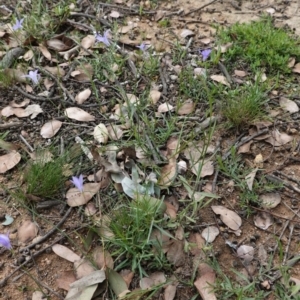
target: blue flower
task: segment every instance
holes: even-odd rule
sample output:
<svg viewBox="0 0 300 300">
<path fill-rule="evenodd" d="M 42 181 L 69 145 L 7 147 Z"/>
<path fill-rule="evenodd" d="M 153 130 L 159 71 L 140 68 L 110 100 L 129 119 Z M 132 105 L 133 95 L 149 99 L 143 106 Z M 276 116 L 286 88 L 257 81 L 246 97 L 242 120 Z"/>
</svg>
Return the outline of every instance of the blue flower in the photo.
<svg viewBox="0 0 300 300">
<path fill-rule="evenodd" d="M 135 46 L 138 48 L 142 51 L 144 52 L 148 49 L 148 45 L 144 43 L 140 44 L 139 46 Z"/>
<path fill-rule="evenodd" d="M 0 234 L 0 245 L 3 247 L 8 248 L 6 249 L 11 249 L 12 248 L 11 243 L 9 237 L 9 233 L 5 234 Z"/>
<path fill-rule="evenodd" d="M 17 19 L 15 25 L 13 25 L 12 29 L 15 31 L 19 29 L 23 28 L 22 24 L 24 20 L 24 18 L 20 20 Z"/>
<path fill-rule="evenodd" d="M 111 44 L 109 40 L 109 30 L 106 30 L 103 35 L 103 36 L 98 33 L 95 34 L 96 43 L 97 42 L 101 42 L 105 44 L 106 46 L 110 46 Z"/>
<path fill-rule="evenodd" d="M 29 74 L 28 75 L 24 75 L 23 77 L 30 78 L 33 82 L 34 84 L 38 84 L 38 83 L 40 76 L 37 72 L 39 71 L 37 70 L 33 71 L 29 71 Z"/>
<path fill-rule="evenodd" d="M 210 49 L 206 49 L 202 51 L 200 51 L 200 52 L 202 56 L 203 61 L 206 61 L 210 55 L 212 50 Z"/>
<path fill-rule="evenodd" d="M 71 181 L 80 192 L 83 192 L 83 176 L 82 173 L 79 177 L 73 176 L 72 175 L 72 179 Z"/>
</svg>

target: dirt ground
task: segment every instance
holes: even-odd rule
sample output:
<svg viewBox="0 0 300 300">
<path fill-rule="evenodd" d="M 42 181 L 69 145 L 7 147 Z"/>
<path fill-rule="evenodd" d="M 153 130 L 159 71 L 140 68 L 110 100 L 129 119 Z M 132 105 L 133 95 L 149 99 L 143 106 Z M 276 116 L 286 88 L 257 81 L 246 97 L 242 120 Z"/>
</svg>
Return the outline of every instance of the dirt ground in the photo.
<svg viewBox="0 0 300 300">
<path fill-rule="evenodd" d="M 152 39 L 165 40 L 171 42 L 161 44 L 165 51 L 169 51 L 178 31 L 186 28 L 194 31 L 193 49 L 203 45 L 200 40 L 207 38 L 214 40 L 215 27 L 211 26 L 216 24 L 228 26 L 237 22 L 247 22 L 258 19 L 262 12 L 267 12 L 274 8 L 273 16 L 277 26 L 289 26 L 297 35 L 300 35 L 300 22 L 299 1 L 275 1 L 271 0 L 263 1 L 192 1 L 180 0 L 176 1 L 160 1 L 157 10 L 168 16 L 172 25 L 167 28 L 159 27 L 154 15 L 135 17 L 139 28 L 149 29 L 149 35 Z M 261 244 L 270 254 L 277 243 L 275 236 L 283 232 L 281 241 L 284 248 L 289 245 L 288 253 L 293 256 L 299 252 L 299 231 L 300 227 L 298 193 L 285 188 L 281 195 L 283 203 L 270 212 L 276 221 L 271 230 L 262 230 L 254 225 L 254 215 L 249 218 L 244 217 L 240 235 L 236 236 L 221 226 L 222 232 L 213 243 L 213 251 L 222 269 L 231 277 L 236 279 L 236 275 L 230 270 L 233 268 L 242 273 L 246 273 L 245 268 L 230 247 L 226 247 L 226 240 L 237 244 L 248 243 L 258 249 Z M 32 299 L 32 293 L 39 288 L 49 295 L 49 299 L 63 299 L 67 293 L 58 287 L 56 281 L 60 271 L 72 270 L 73 264 L 59 257 L 50 248 L 35 258 L 26 269 L 22 268 L 10 277 L 6 284 L 0 289 L 0 299 Z M 59 232 L 55 233 L 41 245 L 37 245 L 27 253 L 21 255 L 22 248 L 15 242 L 16 232 L 21 223 L 30 217 L 26 211 L 18 206 L 5 190 L 1 190 L 0 199 L 0 217 L 7 214 L 14 217 L 15 221 L 10 227 L 10 235 L 14 249 L 12 253 L 4 250 L 0 252 L 0 281 L 10 275 L 23 260 L 60 238 L 66 246 L 73 247 Z M 251 156 L 244 155 L 244 159 L 253 160 L 253 156 L 261 153 L 264 158 L 263 166 L 266 174 L 271 173 L 276 169 L 296 179 L 300 177 L 299 161 L 291 160 L 295 147 L 285 147 L 275 150 L 270 146 L 257 142 Z M 61 205 L 47 210 L 42 209 L 37 211 L 48 220 L 43 222 L 39 218 L 40 236 L 46 233 L 59 222 L 66 212 Z M 62 230 L 69 232 L 70 238 L 82 247 L 80 234 L 84 235 L 85 231 L 80 229 L 81 225 L 80 214 L 73 210 L 64 223 Z M 11 130 L 12 134 L 11 139 L 18 140 L 18 136 L 23 129 L 29 134 L 28 141 L 33 145 L 45 142 L 38 139 L 39 126 L 44 120 L 29 120 L 21 126 Z M 218 194 L 223 196 L 220 204 L 233 209 L 239 201 L 239 194 L 235 192 L 227 181 L 220 176 Z M 21 101 L 23 97 L 16 91 L 0 90 L 1 102 L 1 109 L 12 100 Z M 199 218 L 199 227 L 208 224 L 216 224 L 216 217 L 208 206 L 201 211 Z M 178 285 L 175 299 L 182 300 L 189 300 L 196 292 L 195 288 Z M 300 141 L 297 123 L 287 124 L 283 118 L 279 124 L 287 133 L 291 132 L 297 141 Z M 12 173 L 0 176 L 0 182 L 13 188 L 15 180 L 19 180 L 18 174 Z M 190 269 L 193 261 L 189 261 L 178 272 L 182 271 L 182 279 L 186 279 L 191 275 Z M 233 135 L 224 138 L 222 146 L 224 150 L 238 137 Z M 292 270 L 292 276 L 300 281 L 300 267 L 298 263 Z M 257 271 L 257 266 L 255 262 L 248 266 L 248 275 Z M 5 226 L 1 225 L 0 233 L 6 230 Z M 109 299 L 107 295 L 97 299 Z M 104 7 L 102 11 L 107 12 L 110 10 Z M 289 243 L 290 231 L 293 234 Z M 295 222 L 287 222 L 293 218 Z M 293 232 L 290 224 L 294 224 Z M 213 175 L 208 181 L 213 181 Z M 283 231 L 284 225 L 288 228 Z M 147 9 L 147 0 L 145 5 Z"/>
</svg>

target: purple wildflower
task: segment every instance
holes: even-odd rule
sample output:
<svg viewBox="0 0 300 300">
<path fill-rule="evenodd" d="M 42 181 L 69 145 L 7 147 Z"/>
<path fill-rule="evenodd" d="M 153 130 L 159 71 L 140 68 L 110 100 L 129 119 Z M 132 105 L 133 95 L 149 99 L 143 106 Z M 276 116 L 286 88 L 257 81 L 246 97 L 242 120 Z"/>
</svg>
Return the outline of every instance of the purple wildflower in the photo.
<svg viewBox="0 0 300 300">
<path fill-rule="evenodd" d="M 96 43 L 97 42 L 101 42 L 105 44 L 106 46 L 110 46 L 111 42 L 110 44 L 109 37 L 109 30 L 106 30 L 103 35 L 103 36 L 98 33 L 95 34 Z"/>
<path fill-rule="evenodd" d="M 200 51 L 200 52 L 202 56 L 203 61 L 206 61 L 210 55 L 212 50 L 210 49 L 206 49 L 202 51 Z"/>
<path fill-rule="evenodd" d="M 1 246 L 7 248 L 5 249 L 10 249 L 12 248 L 9 237 L 9 233 L 5 234 L 0 234 L 0 244 Z"/>
<path fill-rule="evenodd" d="M 15 25 L 13 25 L 12 29 L 15 31 L 19 29 L 23 28 L 22 24 L 24 20 L 24 18 L 20 20 L 17 19 Z"/>
<path fill-rule="evenodd" d="M 38 83 L 40 76 L 41 75 L 37 74 L 38 70 L 34 70 L 36 71 L 29 71 L 29 74 L 28 75 L 24 75 L 23 77 L 30 78 L 33 82 L 34 84 L 38 84 Z"/>
<path fill-rule="evenodd" d="M 82 173 L 79 177 L 73 176 L 72 175 L 72 179 L 71 181 L 80 192 L 83 192 L 83 176 Z"/>
<path fill-rule="evenodd" d="M 135 46 L 138 48 L 142 51 L 144 52 L 148 49 L 148 45 L 144 43 L 140 44 L 139 46 Z"/>
</svg>

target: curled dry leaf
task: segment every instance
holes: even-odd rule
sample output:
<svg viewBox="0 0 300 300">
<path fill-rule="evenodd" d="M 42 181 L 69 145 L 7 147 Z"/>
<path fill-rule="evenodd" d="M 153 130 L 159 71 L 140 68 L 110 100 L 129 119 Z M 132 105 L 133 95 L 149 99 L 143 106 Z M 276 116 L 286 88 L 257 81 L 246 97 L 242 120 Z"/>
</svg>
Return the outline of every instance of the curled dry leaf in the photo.
<svg viewBox="0 0 300 300">
<path fill-rule="evenodd" d="M 246 245 L 242 245 L 237 249 L 237 253 L 238 257 L 242 259 L 246 262 L 248 263 L 252 261 L 254 257 L 254 248 L 251 246 Z"/>
<path fill-rule="evenodd" d="M 181 37 L 184 38 L 191 36 L 195 35 L 193 34 L 195 33 L 191 30 L 187 29 L 183 29 L 180 34 Z"/>
<path fill-rule="evenodd" d="M 293 137 L 288 135 L 284 133 L 280 133 L 279 131 L 275 130 L 274 130 L 270 133 L 271 135 L 271 136 L 265 140 L 267 142 L 276 147 L 284 145 L 292 141 L 293 139 Z"/>
<path fill-rule="evenodd" d="M 52 249 L 54 253 L 62 258 L 63 258 L 73 263 L 78 260 L 80 260 L 80 256 L 78 255 L 70 249 L 65 246 L 58 244 L 56 244 L 52 246 Z"/>
<path fill-rule="evenodd" d="M 0 174 L 2 174 L 16 166 L 20 161 L 21 160 L 21 156 L 18 151 L 13 150 L 7 154 L 0 156 Z"/>
<path fill-rule="evenodd" d="M 269 213 L 265 212 L 259 212 L 254 218 L 254 224 L 258 227 L 264 230 L 268 229 L 273 223 L 273 218 Z"/>
<path fill-rule="evenodd" d="M 169 160 L 168 164 L 165 165 L 161 170 L 160 179 L 159 177 L 158 184 L 162 187 L 167 187 L 171 185 L 175 179 L 177 175 L 177 166 L 176 159 L 175 157 L 171 157 Z"/>
<path fill-rule="evenodd" d="M 158 113 L 162 113 L 174 110 L 174 107 L 168 103 L 164 103 L 160 105 L 159 105 L 158 109 Z"/>
<path fill-rule="evenodd" d="M 188 100 L 186 100 L 180 108 L 179 108 L 177 113 L 180 115 L 186 115 L 192 113 L 194 110 L 194 106 L 195 108 L 194 102 L 190 99 Z"/>
<path fill-rule="evenodd" d="M 33 49 L 32 51 L 31 49 L 29 50 L 23 55 L 23 59 L 26 61 L 28 61 L 32 59 L 34 55 Z"/>
<path fill-rule="evenodd" d="M 111 140 L 119 140 L 123 135 L 123 131 L 119 125 L 111 124 L 113 125 L 108 125 L 107 127 L 108 135 Z"/>
<path fill-rule="evenodd" d="M 249 153 L 250 151 L 250 147 L 253 142 L 254 141 L 248 141 L 250 142 L 246 143 L 239 147 L 238 152 L 238 154 L 243 153 Z"/>
<path fill-rule="evenodd" d="M 255 177 L 258 170 L 258 168 L 255 168 L 255 169 L 251 171 L 249 175 L 247 175 L 245 179 L 248 187 L 251 192 L 252 190 L 252 189 Z"/>
<path fill-rule="evenodd" d="M 221 75 L 214 75 L 210 76 L 211 79 L 217 82 L 230 87 L 230 85 L 225 76 Z"/>
<path fill-rule="evenodd" d="M 208 265 L 204 263 L 201 263 L 198 268 L 199 272 L 200 275 L 194 283 L 194 284 L 203 300 L 217 300 L 213 290 L 213 286 L 215 282 L 216 277 L 215 273 L 212 268 Z"/>
<path fill-rule="evenodd" d="M 70 107 L 65 110 L 65 114 L 68 118 L 73 119 L 75 120 L 84 122 L 89 121 L 94 121 L 95 119 L 96 118 L 85 111 L 77 107 Z"/>
<path fill-rule="evenodd" d="M 42 53 L 44 56 L 45 57 L 50 61 L 51 61 L 52 57 L 50 52 L 49 51 L 43 44 L 39 44 L 39 49 Z"/>
<path fill-rule="evenodd" d="M 240 218 L 238 214 L 233 211 L 228 209 L 223 206 L 211 206 L 211 207 L 215 214 L 220 215 L 220 217 L 223 223 L 227 225 L 230 229 L 234 230 L 238 230 L 242 223 L 242 219 Z"/>
<path fill-rule="evenodd" d="M 60 129 L 62 125 L 62 122 L 58 120 L 51 120 L 43 125 L 41 129 L 40 133 L 43 138 L 51 138 L 56 135 L 56 134 Z"/>
<path fill-rule="evenodd" d="M 80 92 L 76 95 L 75 100 L 78 104 L 82 104 L 83 103 L 89 98 L 91 94 L 91 90 L 89 88 L 87 89 L 86 89 Z"/>
<path fill-rule="evenodd" d="M 33 222 L 29 220 L 25 220 L 18 229 L 17 233 L 19 242 L 24 243 L 30 242 L 32 240 L 37 236 L 38 232 L 38 226 Z"/>
<path fill-rule="evenodd" d="M 58 66 L 54 67 L 46 66 L 44 69 L 51 73 L 51 74 L 57 76 L 62 77 L 66 74 L 65 73 L 64 69 Z"/>
<path fill-rule="evenodd" d="M 72 207 L 74 207 L 86 204 L 87 202 L 91 200 L 94 195 L 98 192 L 100 188 L 100 184 L 98 183 L 87 183 L 83 185 L 83 192 L 81 192 L 76 188 L 72 188 L 68 190 L 66 196 L 68 205 Z"/>
<path fill-rule="evenodd" d="M 212 243 L 214 241 L 219 234 L 219 230 L 218 227 L 214 226 L 209 226 L 203 230 L 201 236 L 202 234 L 202 237 L 207 241 L 205 242 Z"/>
<path fill-rule="evenodd" d="M 89 64 L 85 64 L 85 65 L 80 66 L 76 68 L 76 70 L 71 73 L 71 76 L 75 78 L 74 79 L 80 82 L 90 82 L 92 79 L 94 73 L 93 68 L 93 66 Z"/>
<path fill-rule="evenodd" d="M 94 46 L 95 42 L 95 36 L 93 35 L 87 35 L 87 36 L 83 38 L 81 42 L 81 46 L 85 48 L 86 49 L 88 49 Z"/>
<path fill-rule="evenodd" d="M 299 73 L 300 75 L 300 63 L 296 63 L 298 64 L 294 65 L 293 72 L 295 73 Z"/>
<path fill-rule="evenodd" d="M 149 99 L 152 104 L 156 104 L 159 100 L 161 96 L 161 92 L 160 92 L 156 90 L 151 90 L 149 94 Z"/>
<path fill-rule="evenodd" d="M 281 201 L 281 197 L 279 193 L 267 193 L 265 194 L 260 196 L 259 200 L 261 201 L 261 205 L 266 208 L 275 208 Z"/>
<path fill-rule="evenodd" d="M 51 49 L 59 52 L 60 51 L 64 51 L 69 49 L 75 46 L 75 42 L 70 38 L 66 36 L 63 34 L 60 35 L 55 37 L 56 38 L 51 39 L 46 42 L 49 49 Z"/>
<path fill-rule="evenodd" d="M 299 111 L 299 107 L 298 106 L 295 102 L 284 97 L 280 97 L 279 103 L 283 110 L 287 111 L 292 114 L 295 113 Z"/>
<path fill-rule="evenodd" d="M 28 116 L 31 115 L 31 117 L 29 118 L 34 119 L 36 117 L 37 117 L 38 114 L 43 113 L 43 111 L 41 107 L 39 107 L 41 106 L 37 104 L 34 104 L 27 106 L 25 110 L 25 112 Z"/>
<path fill-rule="evenodd" d="M 99 143 L 106 144 L 108 140 L 108 131 L 106 127 L 103 123 L 101 123 L 96 126 L 95 126 L 93 134 L 95 140 Z"/>
</svg>

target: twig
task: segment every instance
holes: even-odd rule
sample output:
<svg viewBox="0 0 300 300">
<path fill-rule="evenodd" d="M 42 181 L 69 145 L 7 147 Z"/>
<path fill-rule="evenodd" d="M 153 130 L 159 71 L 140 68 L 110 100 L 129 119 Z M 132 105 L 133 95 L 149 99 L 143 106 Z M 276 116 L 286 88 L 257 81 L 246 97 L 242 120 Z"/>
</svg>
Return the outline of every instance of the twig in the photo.
<svg viewBox="0 0 300 300">
<path fill-rule="evenodd" d="M 281 240 L 284 233 L 286 229 L 290 223 L 290 220 L 287 220 L 284 225 L 280 235 L 278 239 L 280 241 Z M 275 245 L 273 252 L 274 250 L 274 254 L 275 253 L 278 247 L 279 243 L 279 242 Z"/>
<path fill-rule="evenodd" d="M 294 178 L 289 176 L 284 173 L 277 170 L 273 172 L 275 173 L 274 174 L 282 176 L 288 179 L 293 182 L 294 182 L 299 186 L 300 186 L 300 182 Z"/>
<path fill-rule="evenodd" d="M 34 152 L 34 149 L 33 148 L 22 135 L 19 135 L 20 138 L 23 142 L 29 149 L 31 152 Z"/>
<path fill-rule="evenodd" d="M 25 250 L 30 249 L 43 242 L 49 238 L 58 228 L 60 226 L 64 223 L 71 212 L 72 211 L 72 207 L 69 207 L 69 208 L 63 217 L 57 225 L 56 225 L 48 232 L 37 241 L 31 244 L 24 248 L 22 249 Z"/>
<path fill-rule="evenodd" d="M 163 91 L 162 94 L 165 95 L 167 94 L 168 90 L 167 85 L 164 74 L 163 69 L 162 67 L 159 67 L 159 72 L 163 87 Z"/>
<path fill-rule="evenodd" d="M 61 99 L 61 96 L 57 96 L 49 98 L 45 97 L 38 96 L 32 95 L 26 92 L 22 89 L 16 86 L 12 87 L 26 97 L 32 100 L 39 101 L 49 101 Z"/>
<path fill-rule="evenodd" d="M 24 124 L 23 123 L 17 122 L 11 122 L 13 123 L 0 124 L 0 129 L 5 129 L 15 127 L 20 127 Z"/>
<path fill-rule="evenodd" d="M 93 32 L 94 30 L 95 29 L 85 24 L 73 21 L 69 19 L 67 19 L 66 22 L 71 25 L 79 27 L 82 27 L 88 30 Z"/>
<path fill-rule="evenodd" d="M 96 16 L 87 14 L 85 13 L 75 12 L 71 12 L 70 15 L 76 17 L 76 16 L 80 16 L 84 17 L 98 20 L 101 24 L 107 26 L 107 27 L 111 27 L 111 24 L 104 19 L 102 18 L 97 18 Z"/>
<path fill-rule="evenodd" d="M 300 189 L 289 183 L 274 175 L 266 175 L 265 177 L 272 182 L 282 183 L 283 185 L 284 186 L 300 194 Z"/>
<path fill-rule="evenodd" d="M 190 14 L 198 11 L 214 3 L 218 1 L 219 0 L 214 0 L 198 8 L 194 9 L 189 12 L 188 12 L 185 14 L 183 15 L 186 16 Z"/>
<path fill-rule="evenodd" d="M 59 86 L 63 91 L 74 103 L 76 102 L 73 96 L 72 95 L 63 85 L 53 74 L 46 70 L 38 66 L 35 66 L 38 70 L 46 75 L 47 75 L 53 79 Z"/>
<path fill-rule="evenodd" d="M 286 247 L 284 256 L 283 260 L 282 265 L 285 265 L 287 259 L 290 246 L 291 240 L 293 234 L 294 228 L 294 224 L 290 223 L 292 224 L 289 224 L 289 228 L 290 230 L 288 242 Z"/>
</svg>

